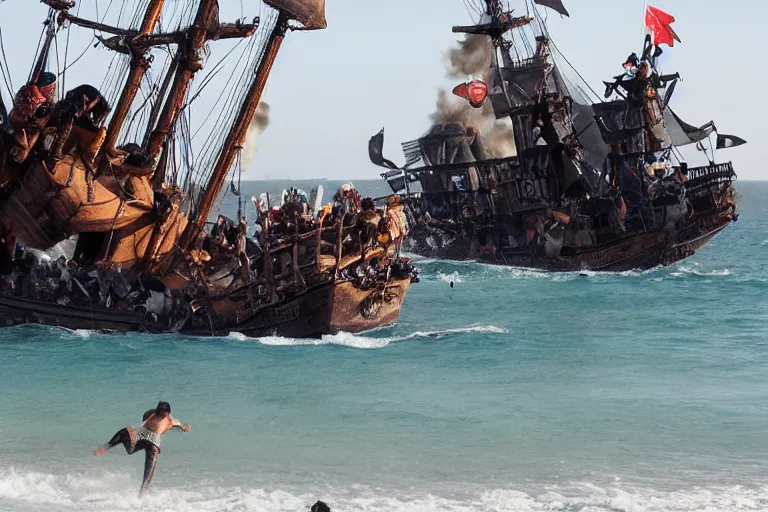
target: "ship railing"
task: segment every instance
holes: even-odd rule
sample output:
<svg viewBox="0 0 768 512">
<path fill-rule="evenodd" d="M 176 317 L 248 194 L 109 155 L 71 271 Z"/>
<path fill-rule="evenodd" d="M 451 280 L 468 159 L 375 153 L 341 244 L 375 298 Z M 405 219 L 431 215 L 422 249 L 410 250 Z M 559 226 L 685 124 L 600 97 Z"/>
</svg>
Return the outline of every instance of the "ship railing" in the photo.
<svg viewBox="0 0 768 512">
<path fill-rule="evenodd" d="M 719 176 L 724 175 L 728 175 L 734 178 L 735 174 L 732 163 L 731 161 L 726 163 L 715 164 L 693 168 L 689 168 L 687 172 L 687 176 L 689 180 L 706 177 L 713 175 Z"/>
<path fill-rule="evenodd" d="M 262 259 L 260 277 L 254 284 L 272 285 L 286 279 L 301 288 L 305 287 L 308 281 L 333 277 L 338 279 L 343 270 L 356 264 L 387 253 L 387 248 L 379 244 L 363 244 L 359 236 L 360 230 L 355 223 L 346 226 L 340 221 L 330 224 L 316 227 L 300 234 L 298 230 L 293 234 L 275 239 L 269 236 L 269 226 L 266 220 L 262 226 L 261 253 L 257 258 Z M 280 256 L 287 253 L 290 265 L 283 265 Z M 280 265 L 278 269 L 273 268 L 276 256 Z M 351 234 L 351 242 L 345 243 Z"/>
<path fill-rule="evenodd" d="M 251 269 L 258 268 L 258 276 L 232 290 L 220 291 L 218 298 L 230 298 L 240 296 L 254 309 L 281 301 L 280 294 L 286 294 L 286 287 L 301 290 L 322 282 L 338 278 L 344 269 L 377 256 L 383 256 L 387 251 L 384 246 L 367 247 L 359 243 L 359 238 L 354 235 L 358 229 L 355 224 L 344 226 L 340 220 L 332 224 L 317 226 L 306 232 L 283 236 L 272 240 L 267 231 L 262 232 L 262 245 L 261 252 L 253 256 Z M 256 290 L 259 286 L 263 287 L 263 295 L 256 295 L 252 290 Z M 351 233 L 353 242 L 345 247 L 344 242 Z M 262 229 L 268 230 L 269 226 L 266 221 Z M 282 258 L 286 253 L 289 258 Z"/>
<path fill-rule="evenodd" d="M 505 66 L 507 69 L 511 69 L 515 70 L 533 66 L 542 62 L 535 56 L 524 59 L 513 60 Z"/>
<path fill-rule="evenodd" d="M 731 162 L 725 163 L 717 164 L 689 169 L 687 174 L 688 178 L 685 184 L 686 190 L 689 193 L 697 191 L 715 185 L 719 185 L 732 182 L 737 177 Z"/>
</svg>

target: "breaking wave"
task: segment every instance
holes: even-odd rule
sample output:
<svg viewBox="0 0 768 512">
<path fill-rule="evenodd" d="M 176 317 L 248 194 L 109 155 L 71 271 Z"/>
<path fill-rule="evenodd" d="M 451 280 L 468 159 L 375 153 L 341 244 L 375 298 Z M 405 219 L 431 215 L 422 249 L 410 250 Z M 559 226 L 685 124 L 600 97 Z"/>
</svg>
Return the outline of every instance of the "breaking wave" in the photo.
<svg viewBox="0 0 768 512">
<path fill-rule="evenodd" d="M 723 276 L 727 276 L 731 275 L 729 269 L 725 269 L 719 270 L 718 269 L 706 271 L 697 269 L 698 268 L 692 267 L 680 266 L 677 270 L 677 272 L 673 272 L 669 275 L 676 277 L 687 275 L 691 275 L 701 277 Z"/>
<path fill-rule="evenodd" d="M 456 334 L 474 333 L 507 334 L 509 330 L 490 325 L 485 326 L 473 326 L 461 328 L 429 331 L 417 331 L 407 335 L 391 337 L 373 337 L 343 332 L 333 335 L 325 335 L 318 339 L 303 339 L 274 336 L 251 338 L 235 331 L 229 334 L 230 338 L 239 341 L 255 341 L 264 345 L 273 346 L 307 346 L 336 345 L 346 347 L 362 349 L 376 349 L 383 348 L 391 344 L 416 339 L 439 339 Z"/>
<path fill-rule="evenodd" d="M 448 282 L 452 280 L 456 283 L 479 282 L 500 278 L 515 280 L 546 280 L 557 283 L 585 280 L 605 282 L 640 279 L 647 279 L 656 281 L 689 277 L 725 277 L 732 276 L 730 269 L 705 269 L 698 263 L 679 264 L 666 267 L 661 266 L 646 270 L 631 270 L 616 272 L 586 270 L 565 272 L 553 272 L 531 268 L 487 264 L 470 261 L 462 261 L 427 259 L 421 259 L 416 262 L 421 271 L 421 275 L 428 280 Z"/>
<path fill-rule="evenodd" d="M 768 486 L 723 486 L 682 490 L 669 492 L 613 486 L 602 487 L 586 483 L 544 487 L 536 492 L 510 489 L 463 489 L 448 494 L 408 491 L 396 493 L 373 487 L 354 486 L 344 489 L 327 488 L 319 495 L 285 490 L 216 486 L 207 483 L 173 488 L 156 487 L 141 500 L 138 495 L 135 482 L 124 475 L 104 474 L 95 477 L 73 474 L 62 476 L 9 469 L 0 472 L 0 510 L 20 512 L 54 511 L 59 512 L 79 511 L 88 512 L 115 510 L 225 512 L 306 512 L 315 500 L 322 499 L 335 511 L 346 512 L 514 512 L 544 511 L 557 512 L 585 511 L 596 512 L 618 512 L 717 511 L 740 512 L 764 510 L 768 507 Z"/>
</svg>

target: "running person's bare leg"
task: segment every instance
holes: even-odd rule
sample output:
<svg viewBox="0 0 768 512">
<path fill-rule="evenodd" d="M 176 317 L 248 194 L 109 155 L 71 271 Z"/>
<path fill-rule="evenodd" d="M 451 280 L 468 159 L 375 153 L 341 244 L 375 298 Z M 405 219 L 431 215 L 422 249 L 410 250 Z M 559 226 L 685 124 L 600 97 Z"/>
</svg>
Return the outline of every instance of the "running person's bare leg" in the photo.
<svg viewBox="0 0 768 512">
<path fill-rule="evenodd" d="M 93 451 L 95 456 L 101 456 L 113 447 L 119 444 L 123 444 L 127 453 L 132 454 L 135 449 L 135 430 L 131 427 L 127 427 L 117 432 L 109 442 Z"/>
<path fill-rule="evenodd" d="M 152 445 L 144 447 L 145 453 L 145 461 L 143 481 L 140 491 L 140 496 L 144 494 L 148 489 L 152 481 L 156 467 L 160 449 L 155 446 Z"/>
</svg>

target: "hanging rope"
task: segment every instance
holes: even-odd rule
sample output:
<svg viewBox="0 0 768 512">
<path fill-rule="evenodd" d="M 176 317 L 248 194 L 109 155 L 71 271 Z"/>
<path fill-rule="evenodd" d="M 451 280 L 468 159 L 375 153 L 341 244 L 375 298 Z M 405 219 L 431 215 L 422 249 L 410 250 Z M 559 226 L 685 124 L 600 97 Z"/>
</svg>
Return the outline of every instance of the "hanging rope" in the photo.
<svg viewBox="0 0 768 512">
<path fill-rule="evenodd" d="M 3 76 L 3 80 L 9 92 L 12 101 L 13 101 L 15 88 L 13 87 L 12 78 L 8 64 L 5 52 L 2 34 L 2 29 L 0 26 L 0 52 L 2 55 L 2 66 L 0 66 L 0 71 L 2 71 Z"/>
<path fill-rule="evenodd" d="M 550 39 L 550 41 L 557 52 L 560 56 L 566 63 L 576 74 L 579 78 L 587 87 L 592 93 L 599 102 L 605 102 L 595 91 L 583 77 L 579 72 L 570 62 L 565 56 L 559 49 L 553 39 Z"/>
</svg>

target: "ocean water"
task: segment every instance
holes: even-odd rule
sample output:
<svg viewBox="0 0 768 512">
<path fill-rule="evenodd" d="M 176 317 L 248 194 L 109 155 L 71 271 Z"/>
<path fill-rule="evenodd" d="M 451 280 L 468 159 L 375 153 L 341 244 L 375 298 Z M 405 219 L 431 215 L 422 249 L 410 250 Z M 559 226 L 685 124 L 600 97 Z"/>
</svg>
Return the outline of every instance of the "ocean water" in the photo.
<svg viewBox="0 0 768 512">
<path fill-rule="evenodd" d="M 768 250 L 768 183 L 741 183 L 741 219 L 688 261 L 646 272 L 553 274 L 464 263 L 419 260 L 423 280 L 411 288 L 398 325 L 363 335 L 342 334 L 317 340 L 274 338 L 250 339 L 236 333 L 216 340 L 144 335 L 112 336 L 39 327 L 0 329 L 0 511 L 303 511 L 320 498 L 340 512 L 524 511 L 615 512 L 662 511 L 768 511 L 768 274 L 765 255 Z M 144 455 L 128 456 L 117 449 L 98 459 L 90 453 L 122 426 L 139 423 L 142 413 L 161 399 L 171 401 L 174 416 L 192 425 L 191 433 L 167 433 L 151 493 L 141 500 L 137 496 Z"/>
</svg>

